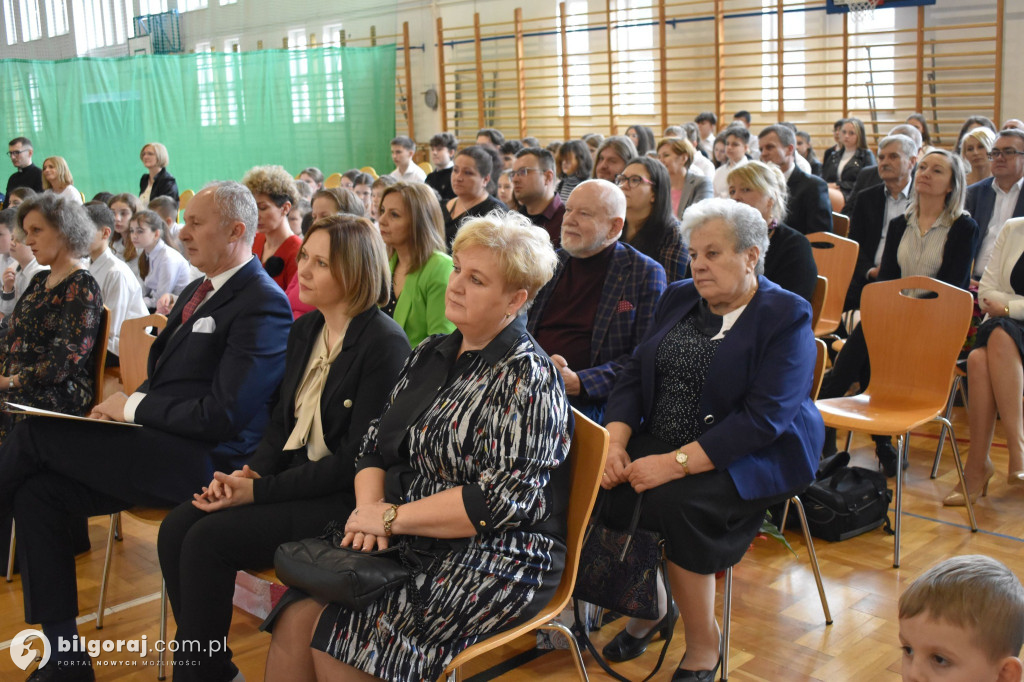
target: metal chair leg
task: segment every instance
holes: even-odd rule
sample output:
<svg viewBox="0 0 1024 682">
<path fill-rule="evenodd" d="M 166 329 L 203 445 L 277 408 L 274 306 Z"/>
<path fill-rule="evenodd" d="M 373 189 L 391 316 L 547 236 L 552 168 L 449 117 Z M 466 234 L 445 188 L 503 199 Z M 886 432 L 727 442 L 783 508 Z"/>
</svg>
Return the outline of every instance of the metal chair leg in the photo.
<svg viewBox="0 0 1024 682">
<path fill-rule="evenodd" d="M 166 582 L 162 579 L 161 591 L 160 618 L 159 639 L 163 644 L 161 649 L 158 653 L 158 665 L 157 669 L 158 675 L 158 680 L 162 681 L 166 679 L 165 666 L 165 652 L 167 640 L 166 636 L 167 632 L 167 610 L 168 602 Z"/>
<path fill-rule="evenodd" d="M 901 520 L 902 504 L 903 482 L 903 470 L 902 463 L 904 458 L 908 456 L 910 431 L 899 437 L 898 457 L 897 461 L 896 472 L 895 507 L 894 532 L 894 553 L 893 568 L 899 568 L 900 562 Z"/>
<path fill-rule="evenodd" d="M 105 557 L 99 596 L 99 601 L 97 609 L 96 628 L 102 630 L 105 606 L 106 593 L 115 537 L 116 527 L 116 520 L 119 515 L 116 513 L 110 515 L 110 525 L 108 533 L 108 540 L 105 553 Z"/>
<path fill-rule="evenodd" d="M 6 582 L 9 583 L 13 581 L 13 571 L 16 546 L 15 535 L 15 522 L 12 518 L 11 526 L 8 561 L 6 575 Z"/>
<path fill-rule="evenodd" d="M 833 621 L 830 612 L 822 580 L 818 561 L 812 537 L 810 532 L 802 502 L 798 496 L 793 496 L 787 503 L 787 511 L 789 502 L 794 502 L 800 520 L 805 542 L 809 556 L 819 595 L 825 618 L 826 625 L 831 625 Z"/>
<path fill-rule="evenodd" d="M 589 682 L 589 679 L 579 646 L 575 636 L 571 629 L 562 623 L 557 621 L 551 621 L 543 625 L 539 626 L 539 629 L 555 630 L 561 633 L 568 640 L 571 652 L 573 653 L 573 659 L 580 679 L 584 682 Z"/>
<path fill-rule="evenodd" d="M 787 523 L 790 506 L 791 499 L 787 499 L 784 504 L 783 511 L 781 518 L 781 522 L 778 526 L 780 533 L 784 533 Z"/>
<path fill-rule="evenodd" d="M 943 415 L 944 419 L 948 421 L 951 419 L 957 392 L 962 391 L 965 407 L 966 405 L 966 395 L 963 391 L 962 383 L 963 378 L 958 375 L 954 377 L 947 403 Z M 942 452 L 947 434 L 948 429 L 945 423 L 943 423 L 940 432 L 932 469 L 930 477 L 933 479 L 937 477 Z"/>
<path fill-rule="evenodd" d="M 848 454 L 852 445 L 853 432 L 852 430 L 848 432 L 844 449 Z"/>
<path fill-rule="evenodd" d="M 720 677 L 721 682 L 726 682 L 728 679 L 731 612 L 733 574 L 733 566 L 725 569 L 724 578 L 723 605 L 721 654 L 722 662 Z"/>
<path fill-rule="evenodd" d="M 114 515 L 116 516 L 115 533 L 115 539 L 118 541 L 123 541 L 123 535 L 121 521 L 121 515 L 119 511 Z"/>
<path fill-rule="evenodd" d="M 944 423 L 944 428 L 948 428 L 950 435 L 950 441 L 953 449 L 955 462 L 968 513 L 971 528 L 972 532 L 977 532 L 978 528 L 972 502 L 969 495 L 965 478 L 963 466 L 955 436 L 954 428 L 949 420 L 943 417 L 936 417 L 936 420 Z"/>
</svg>

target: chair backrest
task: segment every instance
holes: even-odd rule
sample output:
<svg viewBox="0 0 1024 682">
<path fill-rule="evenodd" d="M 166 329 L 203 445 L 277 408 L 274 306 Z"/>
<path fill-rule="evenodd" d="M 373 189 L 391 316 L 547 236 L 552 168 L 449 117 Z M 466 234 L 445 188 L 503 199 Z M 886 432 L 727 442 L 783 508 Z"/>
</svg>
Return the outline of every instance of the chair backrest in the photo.
<svg viewBox="0 0 1024 682">
<path fill-rule="evenodd" d="M 328 176 L 324 181 L 324 187 L 329 189 L 330 188 L 341 187 L 342 175 L 343 174 L 335 172 Z"/>
<path fill-rule="evenodd" d="M 361 172 L 369 174 L 375 180 L 379 178 L 379 176 L 375 170 L 372 166 L 361 167 Z"/>
<path fill-rule="evenodd" d="M 92 358 L 92 374 L 94 389 L 93 408 L 104 400 L 105 369 L 110 326 L 110 309 L 103 305 Z"/>
<path fill-rule="evenodd" d="M 814 330 L 816 336 L 830 334 L 838 329 L 848 289 L 853 276 L 860 245 L 855 241 L 831 233 L 819 232 L 806 235 L 812 247 L 812 254 L 818 270 L 818 274 L 827 278 L 829 286 L 822 311 Z"/>
<path fill-rule="evenodd" d="M 810 396 L 812 400 L 817 400 L 818 395 L 821 386 L 826 365 L 827 355 L 827 345 L 822 339 L 815 339 L 816 349 L 816 357 L 811 389 Z"/>
<path fill-rule="evenodd" d="M 425 173 L 429 174 L 433 172 L 433 166 L 428 162 L 424 161 L 417 164 Z"/>
<path fill-rule="evenodd" d="M 122 324 L 120 335 L 119 357 L 121 372 L 121 379 L 124 392 L 130 395 L 145 381 L 148 375 L 148 358 L 150 349 L 157 336 L 147 333 L 147 328 L 155 327 L 157 335 L 166 325 L 167 319 L 164 315 L 153 314 L 148 316 L 126 320 Z"/>
<path fill-rule="evenodd" d="M 867 346 L 871 369 L 871 380 L 865 393 L 877 396 L 892 396 L 900 401 L 912 397 L 915 403 L 934 404 L 942 408 L 948 399 L 955 364 L 968 330 L 973 309 L 973 298 L 969 292 L 928 277 L 915 276 L 906 278 L 869 284 L 863 288 L 861 300 L 861 324 Z M 934 297 L 924 298 L 907 295 L 907 290 L 934 292 Z"/>
<path fill-rule="evenodd" d="M 812 314 L 812 330 L 817 328 L 826 299 L 828 288 L 828 278 L 818 274 L 815 289 L 811 300 Z"/>
<path fill-rule="evenodd" d="M 850 220 L 849 217 L 841 213 L 836 212 L 832 212 L 833 233 L 834 233 L 842 237 L 848 237 L 849 231 L 849 224 Z"/>
<path fill-rule="evenodd" d="M 192 189 L 187 189 L 179 194 L 179 214 L 178 216 L 179 220 L 184 217 L 184 212 L 188 204 L 196 193 Z"/>
</svg>

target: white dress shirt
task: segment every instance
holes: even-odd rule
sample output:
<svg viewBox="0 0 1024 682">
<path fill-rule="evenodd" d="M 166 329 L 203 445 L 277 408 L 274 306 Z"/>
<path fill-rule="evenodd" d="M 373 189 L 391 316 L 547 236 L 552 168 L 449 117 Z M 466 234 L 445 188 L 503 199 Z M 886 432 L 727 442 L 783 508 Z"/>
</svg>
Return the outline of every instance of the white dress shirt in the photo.
<svg viewBox="0 0 1024 682">
<path fill-rule="evenodd" d="M 744 158 L 735 164 L 729 160 L 715 171 L 713 182 L 713 189 L 715 197 L 724 198 L 729 198 L 729 192 L 727 176 L 733 169 L 747 164 L 749 160 Z"/>
<path fill-rule="evenodd" d="M 886 202 L 883 218 L 881 236 L 876 251 L 873 262 L 875 266 L 879 266 L 880 264 L 885 245 L 888 227 L 891 221 L 897 217 L 905 214 L 909 204 L 909 193 L 911 184 L 909 180 L 896 197 L 893 197 L 887 188 L 885 192 Z"/>
<path fill-rule="evenodd" d="M 689 171 L 698 171 L 698 173 L 710 179 L 713 179 L 715 174 L 715 168 L 713 162 L 703 155 L 699 153 L 697 153 L 691 164 Z"/>
<path fill-rule="evenodd" d="M 189 282 L 188 262 L 178 251 L 170 247 L 161 239 L 156 244 L 147 257 L 149 261 L 149 271 L 143 284 L 143 298 L 148 308 L 155 308 L 158 299 L 165 293 L 179 294 Z"/>
<path fill-rule="evenodd" d="M 979 278 L 983 273 L 992 254 L 996 239 L 1007 221 L 1013 217 L 1013 212 L 1019 197 L 1024 177 L 1012 185 L 1009 191 L 1003 191 L 994 181 L 991 187 L 995 194 L 995 200 L 992 215 L 983 240 L 978 250 L 974 266 L 974 277 Z M 986 226 L 979 226 L 983 231 Z"/>
<path fill-rule="evenodd" d="M 143 317 L 150 314 L 143 300 L 141 285 L 128 266 L 106 248 L 101 255 L 89 264 L 88 269 L 100 286 L 104 304 L 109 310 L 110 329 L 108 339 L 108 352 L 119 355 L 119 339 L 121 326 L 125 320 Z"/>
<path fill-rule="evenodd" d="M 426 178 L 426 172 L 416 164 L 411 162 L 404 174 L 397 168 L 389 174 L 391 176 L 403 182 L 424 182 Z"/>
</svg>

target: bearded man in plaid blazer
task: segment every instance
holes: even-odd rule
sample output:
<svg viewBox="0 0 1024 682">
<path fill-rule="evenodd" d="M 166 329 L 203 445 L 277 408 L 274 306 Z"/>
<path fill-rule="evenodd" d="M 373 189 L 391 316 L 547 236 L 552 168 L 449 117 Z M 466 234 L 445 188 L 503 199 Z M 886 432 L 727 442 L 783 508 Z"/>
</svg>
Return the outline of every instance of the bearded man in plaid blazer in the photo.
<svg viewBox="0 0 1024 682">
<path fill-rule="evenodd" d="M 560 369 L 571 404 L 596 422 L 600 420 L 617 373 L 641 339 L 652 317 L 655 305 L 666 286 L 666 274 L 661 265 L 619 240 L 625 222 L 626 198 L 618 187 L 604 180 L 588 180 L 576 187 L 568 199 L 561 229 L 561 248 L 558 252 L 559 264 L 551 280 L 542 288 L 528 314 L 528 329 Z"/>
</svg>

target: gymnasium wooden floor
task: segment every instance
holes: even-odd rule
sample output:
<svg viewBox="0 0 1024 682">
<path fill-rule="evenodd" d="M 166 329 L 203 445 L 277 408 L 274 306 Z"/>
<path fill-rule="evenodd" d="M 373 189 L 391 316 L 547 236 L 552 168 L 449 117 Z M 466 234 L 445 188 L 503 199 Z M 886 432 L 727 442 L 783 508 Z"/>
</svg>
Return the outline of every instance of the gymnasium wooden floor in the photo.
<svg viewBox="0 0 1024 682">
<path fill-rule="evenodd" d="M 826 627 L 801 536 L 793 530 L 786 533 L 798 556 L 794 556 L 772 540 L 758 541 L 735 570 L 730 677 L 738 682 L 884 681 L 901 679 L 896 608 L 898 596 L 908 583 L 933 564 L 953 554 L 982 553 L 998 558 L 1024 577 L 1024 490 L 1005 485 L 1006 449 L 1000 436 L 992 450 L 998 473 L 988 494 L 976 507 L 980 533 L 970 534 L 964 508 L 942 508 L 940 500 L 952 487 L 956 476 L 948 443 L 937 481 L 928 478 L 938 430 L 929 426 L 914 433 L 905 500 L 902 568 L 892 569 L 892 539 L 880 530 L 834 545 L 819 540 L 816 546 L 835 624 Z M 96 631 L 94 620 L 106 539 L 106 518 L 96 518 L 91 525 L 93 550 L 78 559 L 79 593 L 82 613 L 80 633 L 86 637 L 136 638 L 145 633 L 151 643 L 158 638 L 160 576 L 155 551 L 156 528 L 130 519 L 124 522 L 125 541 L 116 545 L 108 604 L 120 610 L 107 614 L 104 630 Z M 464 671 L 475 681 L 498 679 L 514 682 L 538 679 L 571 680 L 577 677 L 567 651 L 535 653 L 532 638 L 526 638 Z M 236 609 L 229 641 L 247 681 L 261 681 L 269 637 L 257 631 L 259 620 Z M 25 679 L 6 652 L 10 639 L 23 628 L 20 580 L 7 584 L 0 580 L 0 681 Z M 155 680 L 155 654 L 149 654 L 146 666 L 96 666 L 98 680 Z M 619 667 L 626 676 L 641 680 L 656 659 L 657 647 L 653 646 L 643 657 Z M 664 668 L 655 679 L 668 681 L 685 648 L 679 625 Z M 855 439 L 855 462 L 869 466 L 874 462 L 867 440 Z M 621 619 L 594 635 L 599 648 L 622 627 Z M 956 422 L 965 455 L 968 436 L 963 411 L 957 408 Z M 593 680 L 611 680 L 586 656 Z M 133 661 L 128 655 L 104 654 L 98 661 Z"/>
</svg>

